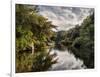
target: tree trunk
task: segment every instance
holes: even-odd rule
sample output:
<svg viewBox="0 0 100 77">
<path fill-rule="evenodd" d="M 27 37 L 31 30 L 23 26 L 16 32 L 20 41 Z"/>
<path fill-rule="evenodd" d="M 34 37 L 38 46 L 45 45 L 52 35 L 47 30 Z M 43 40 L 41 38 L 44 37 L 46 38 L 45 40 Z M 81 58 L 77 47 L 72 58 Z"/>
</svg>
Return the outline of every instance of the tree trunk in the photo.
<svg viewBox="0 0 100 77">
<path fill-rule="evenodd" d="M 34 45 L 33 41 L 31 45 L 32 49 L 32 54 L 34 54 Z"/>
</svg>

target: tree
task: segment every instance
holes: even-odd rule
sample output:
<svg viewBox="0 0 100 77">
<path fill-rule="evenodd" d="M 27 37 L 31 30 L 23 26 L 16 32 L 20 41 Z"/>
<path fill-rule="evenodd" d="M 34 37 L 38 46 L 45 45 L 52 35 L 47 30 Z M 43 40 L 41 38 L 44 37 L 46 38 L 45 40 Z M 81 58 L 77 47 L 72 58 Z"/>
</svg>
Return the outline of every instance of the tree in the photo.
<svg viewBox="0 0 100 77">
<path fill-rule="evenodd" d="M 67 38 L 72 39 L 71 42 L 71 43 L 68 48 L 68 49 L 72 51 L 72 53 L 74 53 L 76 57 L 81 59 L 85 62 L 84 63 L 87 67 L 88 68 L 94 68 L 94 14 L 92 14 L 86 18 L 81 25 L 79 29 L 78 32 L 78 36 L 75 35 L 76 33 L 78 31 L 74 31 L 72 31 L 71 35 L 69 33 L 67 34 L 71 36 L 72 36 L 73 34 L 73 32 L 74 32 L 74 35 L 75 36 L 77 36 L 75 38 L 69 37 Z M 72 29 L 75 30 L 75 28 Z"/>
<path fill-rule="evenodd" d="M 66 47 L 69 51 L 69 52 L 73 53 L 76 57 L 77 58 L 78 58 L 82 59 L 87 68 L 94 68 L 94 13 L 92 14 L 85 19 L 84 20 L 81 25 L 77 25 L 73 28 L 72 28 L 67 31 L 63 31 L 57 32 L 56 43 L 56 48 L 58 49 L 62 49 Z"/>
<path fill-rule="evenodd" d="M 52 61 L 53 57 L 54 59 L 53 55 L 49 55 L 47 51 L 47 49 L 52 48 L 48 45 L 47 44 L 53 41 L 50 39 L 53 37 L 54 33 L 51 29 L 55 27 L 54 24 L 53 26 L 49 20 L 38 14 L 37 7 L 29 5 L 25 5 L 17 4 L 16 7 L 16 72 L 23 72 L 40 71 L 44 71 L 48 70 L 51 66 L 53 64 L 57 61 L 56 60 Z M 41 59 L 43 58 L 45 57 L 45 61 Z M 43 62 L 44 64 L 44 66 L 40 63 Z M 32 53 L 34 50 L 34 54 Z M 39 67 L 36 67 L 37 66 Z"/>
</svg>

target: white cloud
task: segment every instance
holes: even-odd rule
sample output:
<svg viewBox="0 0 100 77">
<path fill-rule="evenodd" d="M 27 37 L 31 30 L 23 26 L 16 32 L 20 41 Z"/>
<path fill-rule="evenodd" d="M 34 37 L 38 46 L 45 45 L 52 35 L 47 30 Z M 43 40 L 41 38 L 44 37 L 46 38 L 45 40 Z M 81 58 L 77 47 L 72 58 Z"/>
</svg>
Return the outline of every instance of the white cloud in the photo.
<svg viewBox="0 0 100 77">
<path fill-rule="evenodd" d="M 49 19 L 48 20 L 52 21 L 52 25 L 53 24 L 57 26 L 58 26 L 58 30 L 68 30 L 68 29 L 73 27 L 77 24 L 80 24 L 83 20 L 85 18 L 89 15 L 92 9 L 86 8 L 72 7 L 60 7 L 54 6 L 56 7 L 52 6 L 39 6 L 39 13 L 45 17 Z"/>
</svg>

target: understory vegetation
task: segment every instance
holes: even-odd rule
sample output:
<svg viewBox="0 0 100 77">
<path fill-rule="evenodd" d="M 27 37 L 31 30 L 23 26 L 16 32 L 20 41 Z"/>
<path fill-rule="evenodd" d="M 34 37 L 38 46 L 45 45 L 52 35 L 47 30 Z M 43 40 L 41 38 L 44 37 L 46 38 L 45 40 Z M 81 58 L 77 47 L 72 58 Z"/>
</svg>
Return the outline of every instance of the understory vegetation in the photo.
<svg viewBox="0 0 100 77">
<path fill-rule="evenodd" d="M 16 4 L 16 71 L 17 73 L 26 72 L 32 72 L 47 71 L 53 64 L 57 63 L 57 59 L 53 59 L 56 57 L 56 54 L 50 54 L 51 49 L 54 48 L 61 50 L 63 50 L 67 49 L 72 53 L 78 58 L 82 59 L 87 68 L 94 68 L 94 14 L 92 14 L 85 19 L 81 25 L 75 25 L 77 26 L 73 28 L 68 30 L 69 31 L 63 31 L 55 32 L 51 29 L 57 27 L 51 23 L 53 22 L 49 21 L 48 20 L 48 19 L 38 14 L 38 11 L 37 6 L 26 5 Z"/>
<path fill-rule="evenodd" d="M 56 26 L 52 25 L 50 21 L 47 20 L 49 19 L 44 18 L 44 17 L 37 14 L 37 11 L 35 6 L 30 6 L 22 5 L 18 4 L 20 5 L 16 5 L 16 72 L 29 72 L 36 71 L 34 72 L 39 71 L 44 71 L 51 67 L 52 64 L 56 63 L 56 60 L 53 60 L 53 57 L 55 57 L 55 55 L 49 55 L 50 51 L 50 49 L 47 53 L 47 49 L 53 48 L 52 47 L 52 46 L 48 44 L 54 41 L 51 40 L 52 36 L 53 38 L 54 33 L 51 29 L 55 27 Z"/>
</svg>

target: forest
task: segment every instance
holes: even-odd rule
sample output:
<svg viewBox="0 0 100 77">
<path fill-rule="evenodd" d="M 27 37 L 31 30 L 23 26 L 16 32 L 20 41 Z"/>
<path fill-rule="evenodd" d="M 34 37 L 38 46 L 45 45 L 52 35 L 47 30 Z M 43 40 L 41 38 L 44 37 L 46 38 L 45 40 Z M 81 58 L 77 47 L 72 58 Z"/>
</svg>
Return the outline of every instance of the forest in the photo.
<svg viewBox="0 0 100 77">
<path fill-rule="evenodd" d="M 15 53 L 16 57 L 16 63 L 15 69 L 16 67 L 16 73 L 31 72 L 37 72 L 44 71 L 48 71 L 48 69 L 52 67 L 52 65 L 56 64 L 58 62 L 58 58 L 56 58 L 57 54 L 55 53 L 53 53 L 51 54 L 52 49 L 62 50 L 66 50 L 67 49 L 69 53 L 73 53 L 75 56 L 75 57 L 80 59 L 83 60 L 84 64 L 86 67 L 86 69 L 90 69 L 95 67 L 94 64 L 94 12 L 88 16 L 84 20 L 82 23 L 82 24 L 75 25 L 75 27 L 70 29 L 66 31 L 58 31 L 56 32 L 51 29 L 56 29 L 57 27 L 56 25 L 52 24 L 52 21 L 50 21 L 46 18 L 41 15 L 38 14 L 38 6 L 27 5 L 17 4 L 16 5 L 16 13 L 15 11 L 16 19 L 16 24 L 15 22 L 16 28 L 16 49 Z"/>
</svg>

